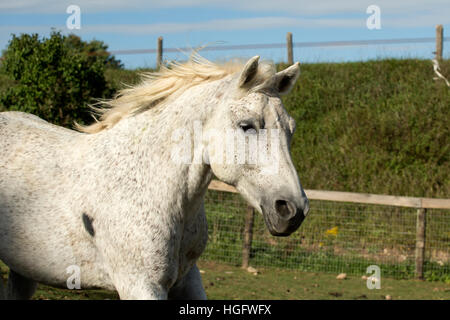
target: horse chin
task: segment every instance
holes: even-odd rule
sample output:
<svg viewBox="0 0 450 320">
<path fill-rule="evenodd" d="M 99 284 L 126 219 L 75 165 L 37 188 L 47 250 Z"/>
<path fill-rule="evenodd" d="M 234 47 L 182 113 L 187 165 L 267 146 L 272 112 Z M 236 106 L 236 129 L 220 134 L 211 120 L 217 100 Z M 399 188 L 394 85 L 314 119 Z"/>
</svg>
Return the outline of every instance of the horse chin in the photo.
<svg viewBox="0 0 450 320">
<path fill-rule="evenodd" d="M 290 235 L 292 233 L 285 232 L 281 232 L 281 233 L 277 231 L 272 228 L 268 227 L 268 229 L 271 235 L 273 236 L 282 237 L 286 237 Z"/>
</svg>

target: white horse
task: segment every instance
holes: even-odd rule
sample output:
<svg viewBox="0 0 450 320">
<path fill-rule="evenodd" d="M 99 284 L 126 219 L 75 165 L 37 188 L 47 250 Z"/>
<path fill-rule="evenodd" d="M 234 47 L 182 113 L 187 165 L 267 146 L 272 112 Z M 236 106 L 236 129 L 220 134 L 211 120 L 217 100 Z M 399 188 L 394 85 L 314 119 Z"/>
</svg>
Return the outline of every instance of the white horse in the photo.
<svg viewBox="0 0 450 320">
<path fill-rule="evenodd" d="M 75 131 L 53 125 L 33 115 L 19 112 L 0 112 L 0 259 L 10 267 L 10 274 L 6 290 L 7 299 L 31 299 L 37 283 L 66 288 L 72 265 L 78 267 L 82 289 L 99 288 L 117 291 L 121 299 L 206 299 L 196 261 L 204 250 L 207 240 L 207 224 L 203 204 L 204 195 L 213 176 L 237 188 L 244 198 L 263 215 L 269 231 L 275 236 L 286 236 L 297 229 L 308 212 L 308 202 L 290 157 L 290 143 L 296 124 L 284 109 L 280 96 L 289 92 L 300 73 L 298 63 L 276 74 L 273 64 L 259 62 L 259 57 L 252 58 L 244 65 L 230 64 L 218 65 L 196 56 L 184 64 L 173 63 L 170 67 L 144 77 L 140 85 L 123 90 L 115 99 L 106 102 L 99 120 L 94 124 Z M 234 128 L 238 136 L 248 138 L 270 129 L 277 129 L 279 146 L 276 173 L 265 169 L 270 164 L 212 161 L 225 150 L 223 134 L 203 136 L 191 152 L 202 161 L 176 161 L 180 146 L 176 130 L 194 134 L 195 123 L 201 123 L 204 131 L 224 132 Z M 191 136 L 180 145 L 184 148 L 196 140 Z M 230 151 L 237 157 L 237 151 Z"/>
</svg>

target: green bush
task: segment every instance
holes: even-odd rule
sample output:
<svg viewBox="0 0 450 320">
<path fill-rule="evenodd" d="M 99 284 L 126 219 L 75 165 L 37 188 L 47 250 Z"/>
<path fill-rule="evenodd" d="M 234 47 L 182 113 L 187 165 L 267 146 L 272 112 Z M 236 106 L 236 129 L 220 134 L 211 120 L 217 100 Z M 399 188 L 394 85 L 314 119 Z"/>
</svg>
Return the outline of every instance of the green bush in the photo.
<svg viewBox="0 0 450 320">
<path fill-rule="evenodd" d="M 65 36 L 53 31 L 49 38 L 39 39 L 37 34 L 30 35 L 24 34 L 17 36 L 13 35 L 8 47 L 3 54 L 2 73 L 12 80 L 14 84 L 0 92 L 0 104 L 3 105 L 3 109 L 29 112 L 57 125 L 72 126 L 74 120 L 84 124 L 90 121 L 88 104 L 92 97 L 101 98 L 110 96 L 112 92 L 105 79 L 105 69 L 109 67 L 120 68 L 121 64 L 106 52 L 107 47 L 101 42 L 93 41 L 88 43 L 73 35 Z"/>
</svg>

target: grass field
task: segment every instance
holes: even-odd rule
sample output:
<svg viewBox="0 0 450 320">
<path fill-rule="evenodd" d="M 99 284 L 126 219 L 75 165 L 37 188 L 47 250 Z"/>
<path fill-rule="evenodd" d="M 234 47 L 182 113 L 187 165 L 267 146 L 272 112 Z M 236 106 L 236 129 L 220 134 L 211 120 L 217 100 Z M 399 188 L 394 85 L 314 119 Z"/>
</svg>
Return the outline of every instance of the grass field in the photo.
<svg viewBox="0 0 450 320">
<path fill-rule="evenodd" d="M 230 300 L 258 299 L 279 300 L 319 300 L 338 299 L 353 300 L 357 299 L 382 300 L 389 296 L 394 300 L 420 299 L 433 300 L 450 300 L 450 284 L 439 282 L 429 282 L 417 280 L 398 280 L 381 277 L 381 289 L 375 289 L 369 290 L 366 286 L 366 281 L 359 276 L 349 276 L 344 280 L 336 280 L 336 274 L 302 272 L 293 270 L 270 268 L 258 269 L 257 276 L 238 267 L 228 265 L 202 261 L 198 264 L 202 274 L 203 283 L 209 300 L 223 299 Z M 40 285 L 33 299 L 39 300 L 54 299 L 59 300 L 118 299 L 117 293 L 98 290 L 87 291 L 79 290 L 69 290 L 57 289 L 42 285 Z M 2 276 L 6 279 L 6 267 L 1 265 Z"/>
<path fill-rule="evenodd" d="M 416 209 L 319 201 L 311 200 L 310 205 L 310 213 L 298 231 L 286 238 L 273 237 L 269 233 L 260 214 L 255 215 L 253 229 L 253 239 L 250 254 L 250 263 L 258 267 L 277 267 L 312 272 L 344 273 L 356 275 L 366 271 L 367 266 L 374 264 L 382 268 L 385 276 L 397 279 L 411 279 L 415 277 Z M 208 223 L 208 245 L 202 256 L 205 260 L 237 265 L 241 264 L 244 235 L 245 218 L 248 205 L 239 195 L 223 192 L 209 191 L 206 196 L 205 206 Z M 450 210 L 429 210 L 427 214 L 426 246 L 425 251 L 424 276 L 425 280 L 450 282 Z"/>
</svg>

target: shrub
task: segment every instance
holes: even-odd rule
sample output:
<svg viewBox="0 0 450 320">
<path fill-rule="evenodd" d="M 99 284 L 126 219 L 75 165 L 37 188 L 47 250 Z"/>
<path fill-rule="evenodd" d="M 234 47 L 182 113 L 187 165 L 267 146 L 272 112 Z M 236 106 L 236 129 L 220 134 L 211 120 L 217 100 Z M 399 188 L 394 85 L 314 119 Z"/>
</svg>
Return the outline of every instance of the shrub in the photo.
<svg viewBox="0 0 450 320">
<path fill-rule="evenodd" d="M 6 109 L 32 113 L 48 121 L 58 125 L 72 126 L 74 120 L 84 124 L 90 120 L 88 104 L 92 97 L 103 98 L 111 95 L 111 90 L 108 86 L 104 75 L 106 66 L 121 67 L 120 62 L 109 56 L 106 51 L 107 46 L 97 40 L 88 43 L 73 35 L 64 36 L 57 32 L 52 32 L 49 38 L 39 39 L 37 34 L 30 35 L 23 34 L 19 36 L 14 35 L 10 41 L 8 47 L 3 54 L 2 72 L 16 83 L 0 94 L 0 102 Z"/>
</svg>

